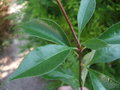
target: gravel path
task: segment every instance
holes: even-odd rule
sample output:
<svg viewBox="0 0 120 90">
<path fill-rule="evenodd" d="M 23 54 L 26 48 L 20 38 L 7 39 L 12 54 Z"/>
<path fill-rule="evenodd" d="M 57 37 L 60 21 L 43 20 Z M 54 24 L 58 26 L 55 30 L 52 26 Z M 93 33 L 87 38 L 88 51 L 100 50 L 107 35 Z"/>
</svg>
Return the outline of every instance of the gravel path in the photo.
<svg viewBox="0 0 120 90">
<path fill-rule="evenodd" d="M 22 60 L 24 56 L 24 54 L 28 53 L 27 52 L 20 54 L 19 51 L 20 51 L 18 47 L 24 43 L 17 40 L 13 40 L 12 42 L 4 52 L 2 56 L 1 54 L 0 63 L 0 79 L 1 83 L 5 81 L 8 76 L 16 69 Z M 45 84 L 46 86 L 46 81 L 42 79 L 39 78 L 41 77 L 31 77 L 33 78 L 28 78 L 16 80 L 10 82 L 10 83 L 3 85 L 0 89 L 1 90 L 44 90 Z"/>
</svg>

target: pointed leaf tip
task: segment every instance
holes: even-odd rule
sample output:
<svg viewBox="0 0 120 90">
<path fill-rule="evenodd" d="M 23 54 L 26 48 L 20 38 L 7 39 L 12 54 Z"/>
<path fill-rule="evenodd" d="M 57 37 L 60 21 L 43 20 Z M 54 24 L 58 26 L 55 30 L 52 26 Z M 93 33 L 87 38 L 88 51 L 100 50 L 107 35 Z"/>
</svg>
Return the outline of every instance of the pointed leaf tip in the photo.
<svg viewBox="0 0 120 90">
<path fill-rule="evenodd" d="M 78 22 L 78 27 L 79 33 L 78 31 L 79 37 L 80 39 L 80 35 L 86 25 L 90 19 L 92 17 L 95 10 L 96 4 L 96 0 L 81 0 L 80 7 L 79 9 L 77 18 Z"/>
</svg>

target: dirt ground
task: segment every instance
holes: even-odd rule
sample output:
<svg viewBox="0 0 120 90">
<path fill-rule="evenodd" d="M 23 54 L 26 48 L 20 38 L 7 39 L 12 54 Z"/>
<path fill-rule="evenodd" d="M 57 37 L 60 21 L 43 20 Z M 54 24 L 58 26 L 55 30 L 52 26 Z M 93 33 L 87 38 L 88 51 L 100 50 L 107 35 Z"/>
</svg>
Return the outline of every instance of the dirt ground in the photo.
<svg viewBox="0 0 120 90">
<path fill-rule="evenodd" d="M 12 40 L 11 44 L 4 50 L 4 53 L 3 51 L 1 55 L 0 53 L 0 84 L 2 84 L 4 85 L 2 85 L 0 86 L 0 90 L 44 90 L 45 85 L 46 87 L 47 81 L 44 80 L 39 77 L 34 77 L 22 79 L 20 79 L 12 81 L 11 82 L 3 84 L 4 83 L 7 79 L 10 74 L 15 71 L 15 70 L 18 66 L 22 60 L 25 54 L 29 52 L 25 52 L 21 54 L 20 52 L 19 54 L 20 49 L 18 47 L 24 43 L 22 42 L 17 41 L 19 40 Z"/>
</svg>

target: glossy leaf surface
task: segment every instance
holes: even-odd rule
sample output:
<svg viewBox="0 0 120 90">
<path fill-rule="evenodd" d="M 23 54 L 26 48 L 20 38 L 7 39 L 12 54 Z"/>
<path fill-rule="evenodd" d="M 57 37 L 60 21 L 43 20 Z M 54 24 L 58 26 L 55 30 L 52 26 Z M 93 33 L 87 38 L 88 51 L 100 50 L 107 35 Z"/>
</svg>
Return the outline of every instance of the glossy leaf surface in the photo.
<svg viewBox="0 0 120 90">
<path fill-rule="evenodd" d="M 94 88 L 94 90 L 119 90 L 120 88 L 120 83 L 117 81 L 104 74 L 101 73 L 90 69 L 89 71 L 91 80 L 92 82 L 92 84 Z"/>
<path fill-rule="evenodd" d="M 97 39 L 91 39 L 81 44 L 87 47 L 88 48 L 96 50 L 96 49 L 103 48 L 109 46 L 106 42 L 100 39 L 95 38 Z"/>
<path fill-rule="evenodd" d="M 78 22 L 78 26 L 79 32 L 78 35 L 79 33 L 79 37 L 81 33 L 85 26 L 88 22 L 92 16 L 95 10 L 96 5 L 96 1 L 94 0 L 81 0 L 80 7 L 78 13 L 78 18 L 77 16 Z"/>
<path fill-rule="evenodd" d="M 94 57 L 92 61 L 92 63 L 101 63 L 110 62 L 116 60 L 120 58 L 120 23 L 118 23 L 116 24 L 111 27 L 99 37 L 101 39 L 108 43 L 110 45 L 107 47 L 96 50 L 95 56 Z"/>
<path fill-rule="evenodd" d="M 25 23 L 23 23 L 20 25 L 21 29 L 23 29 L 24 32 L 30 35 L 44 39 L 55 43 L 64 45 L 66 45 L 64 44 L 69 45 L 68 40 L 66 35 L 60 27 L 59 25 L 52 21 L 43 19 L 38 20 L 34 19 L 36 20 L 32 20 Z"/>
<path fill-rule="evenodd" d="M 92 63 L 101 63 L 110 62 L 120 58 L 120 45 L 114 45 L 104 48 L 96 50 L 95 54 L 93 58 Z"/>
<path fill-rule="evenodd" d="M 71 48 L 66 46 L 58 45 L 45 45 L 47 46 L 40 47 L 30 52 L 24 59 L 21 63 L 17 70 L 12 74 L 11 79 L 15 79 L 27 77 L 34 76 L 40 76 L 48 73 L 55 69 L 60 65 L 61 65 L 61 63 L 65 61 L 66 57 L 69 53 Z"/>
<path fill-rule="evenodd" d="M 99 37 L 100 39 L 104 40 L 110 44 L 120 44 L 120 22 L 116 24 L 115 24 L 112 26 L 105 32 Z"/>
</svg>

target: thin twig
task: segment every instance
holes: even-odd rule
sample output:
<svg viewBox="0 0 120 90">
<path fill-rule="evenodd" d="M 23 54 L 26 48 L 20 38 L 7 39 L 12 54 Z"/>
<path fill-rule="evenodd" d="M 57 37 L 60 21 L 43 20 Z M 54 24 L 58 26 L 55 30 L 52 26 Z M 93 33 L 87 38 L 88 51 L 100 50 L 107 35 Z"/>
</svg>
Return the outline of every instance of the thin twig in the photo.
<svg viewBox="0 0 120 90">
<path fill-rule="evenodd" d="M 78 49 L 81 50 L 81 47 L 78 39 L 75 33 L 75 31 L 66 13 L 60 1 L 58 0 L 55 1 L 59 4 L 58 5 L 62 12 L 68 24 L 73 35 L 77 45 Z"/>
<path fill-rule="evenodd" d="M 79 41 L 75 33 L 75 31 L 66 13 L 60 1 L 58 0 L 55 1 L 57 2 L 59 7 L 63 14 L 68 24 L 71 31 L 76 42 L 76 43 L 78 50 L 79 58 L 78 56 L 79 64 L 79 76 L 80 74 L 79 78 L 80 90 L 82 90 L 82 82 L 81 84 L 82 80 L 81 78 L 82 68 L 81 64 L 82 54 L 81 56 L 82 51 Z"/>
<path fill-rule="evenodd" d="M 79 62 L 79 80 L 80 90 L 84 90 L 82 88 L 82 77 L 81 79 L 82 73 L 82 61 L 81 63 L 82 57 L 82 52 L 80 52 L 82 51 L 78 52 L 79 56 L 78 58 Z"/>
</svg>

